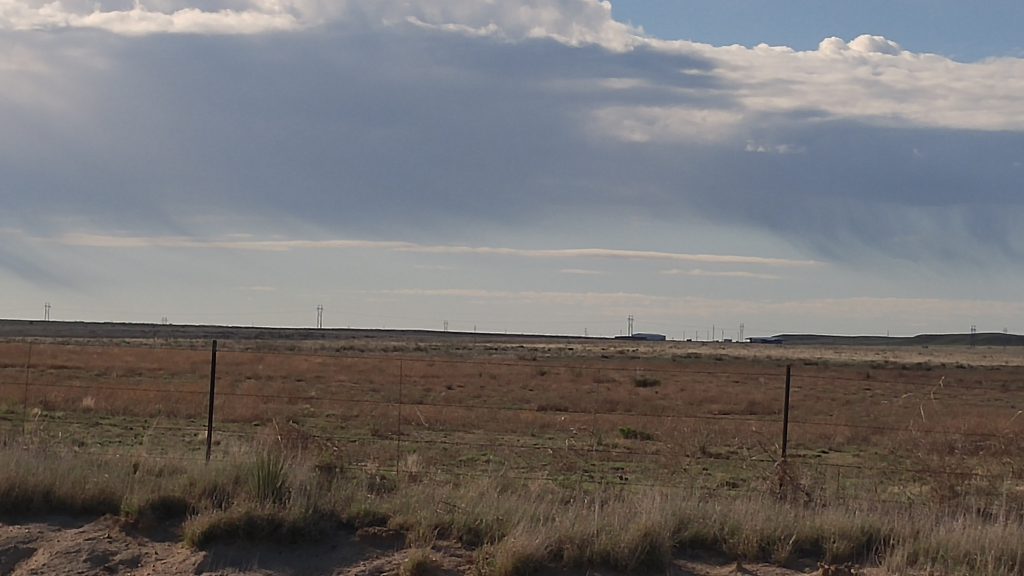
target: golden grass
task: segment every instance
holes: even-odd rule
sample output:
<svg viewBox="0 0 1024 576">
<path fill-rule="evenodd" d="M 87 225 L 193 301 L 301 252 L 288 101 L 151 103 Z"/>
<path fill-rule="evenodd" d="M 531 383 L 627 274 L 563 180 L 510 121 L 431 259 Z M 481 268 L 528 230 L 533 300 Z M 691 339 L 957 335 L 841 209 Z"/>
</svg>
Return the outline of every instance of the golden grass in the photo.
<svg viewBox="0 0 1024 576">
<path fill-rule="evenodd" d="M 333 347 L 329 344 L 226 343 L 218 359 L 216 454 L 242 449 L 263 429 L 288 439 L 295 449 L 332 449 L 350 463 L 391 462 L 392 469 L 413 452 L 427 468 L 447 465 L 459 472 L 513 472 L 521 476 L 551 475 L 582 480 L 686 484 L 697 487 L 761 488 L 779 452 L 784 362 L 795 362 L 790 453 L 801 460 L 816 493 L 830 498 L 854 495 L 880 482 L 884 497 L 896 499 L 951 499 L 988 486 L 974 479 L 964 483 L 960 472 L 1001 480 L 1012 476 L 1012 458 L 1021 451 L 1024 417 L 1016 417 L 1024 404 L 1023 367 L 1008 365 L 1000 349 L 959 350 L 954 356 L 979 360 L 977 365 L 917 361 L 933 349 L 883 351 L 716 345 L 643 345 L 611 342 L 531 345 L 463 342 L 456 345 L 356 341 Z M 28 343 L 0 343 L 0 423 L 10 441 L 110 453 L 136 447 L 149 454 L 183 450 L 203 452 L 209 350 L 156 349 L 150 346 L 76 345 L 36 342 Z M 933 470 L 927 477 L 907 479 L 912 473 L 878 473 L 876 469 Z M 374 352 L 377 356 L 353 357 L 353 349 Z"/>
<path fill-rule="evenodd" d="M 268 343 L 226 343 L 218 361 L 214 463 L 205 467 L 179 458 L 202 458 L 210 351 L 45 343 L 23 343 L 0 343 L 0 439 L 16 465 L 0 475 L 0 499 L 5 513 L 117 512 L 140 521 L 190 514 L 183 530 L 194 546 L 229 538 L 310 538 L 342 520 L 351 524 L 389 522 L 427 546 L 435 537 L 454 538 L 480 550 L 481 568 L 497 574 L 524 574 L 543 564 L 574 566 L 599 564 L 630 572 L 662 567 L 674 551 L 688 548 L 783 563 L 797 557 L 880 562 L 898 574 L 911 568 L 982 574 L 1018 574 L 1024 485 L 1013 464 L 1024 446 L 1024 368 L 1000 349 L 827 349 L 712 345 L 554 344 L 363 342 L 300 344 L 284 349 Z M 794 384 L 789 463 L 783 473 L 776 466 L 786 363 L 793 363 Z"/>
<path fill-rule="evenodd" d="M 676 554 L 714 553 L 751 561 L 768 561 L 783 565 L 798 559 L 879 564 L 896 574 L 932 569 L 942 573 L 989 575 L 1024 574 L 1024 516 L 1021 509 L 1007 506 L 993 513 L 974 510 L 966 501 L 956 506 L 894 507 L 882 504 L 801 504 L 765 496 L 732 497 L 711 492 L 613 486 L 576 488 L 497 477 L 448 481 L 426 472 L 418 483 L 397 483 L 382 492 L 374 472 L 321 468 L 316 460 L 281 456 L 289 471 L 276 496 L 268 499 L 253 477 L 268 459 L 257 445 L 248 457 L 221 463 L 125 461 L 82 455 L 60 457 L 35 450 L 1 449 L 0 457 L 13 464 L 0 478 L 3 513 L 120 513 L 128 523 L 181 523 L 182 537 L 190 546 L 205 547 L 220 541 L 306 541 L 330 534 L 341 526 L 386 525 L 406 532 L 425 549 L 438 538 L 456 540 L 478 552 L 480 573 L 510 575 L 533 573 L 538 567 L 605 567 L 629 573 L 662 573 Z M 407 569 L 411 573 L 430 570 L 430 552 L 423 552 Z"/>
</svg>

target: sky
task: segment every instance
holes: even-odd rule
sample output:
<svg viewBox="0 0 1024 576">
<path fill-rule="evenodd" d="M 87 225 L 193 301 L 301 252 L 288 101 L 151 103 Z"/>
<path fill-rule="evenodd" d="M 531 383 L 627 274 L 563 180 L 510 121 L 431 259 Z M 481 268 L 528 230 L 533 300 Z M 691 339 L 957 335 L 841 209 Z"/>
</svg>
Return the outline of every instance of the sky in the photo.
<svg viewBox="0 0 1024 576">
<path fill-rule="evenodd" d="M 1024 214 L 1024 39 L 1017 30 L 1024 4 L 999 0 L 973 5 L 949 0 L 765 1 L 591 0 L 0 0 L 0 318 L 41 319 L 47 302 L 53 319 L 312 327 L 322 304 L 324 327 L 393 328 L 605 336 L 623 334 L 632 315 L 635 330 L 689 339 L 749 337 L 791 332 L 907 335 L 970 330 L 1024 332 L 1024 232 L 1018 224 Z"/>
</svg>

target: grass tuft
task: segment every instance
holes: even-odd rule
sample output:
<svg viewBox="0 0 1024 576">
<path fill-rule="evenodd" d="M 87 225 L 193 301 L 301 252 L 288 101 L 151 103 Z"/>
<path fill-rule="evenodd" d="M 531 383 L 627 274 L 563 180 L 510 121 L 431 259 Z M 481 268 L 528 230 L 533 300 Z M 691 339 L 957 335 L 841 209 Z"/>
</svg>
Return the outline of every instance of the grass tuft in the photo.
<svg viewBox="0 0 1024 576">
<path fill-rule="evenodd" d="M 430 576 L 440 572 L 441 566 L 436 558 L 429 549 L 421 548 L 417 548 L 409 551 L 407 556 L 401 564 L 399 571 L 400 576 Z"/>
<path fill-rule="evenodd" d="M 249 493 L 252 502 L 258 506 L 269 506 L 278 505 L 288 500 L 288 484 L 289 478 L 284 457 L 280 450 L 269 448 L 265 448 L 257 451 L 252 462 L 248 466 L 247 476 Z"/>
<path fill-rule="evenodd" d="M 214 543 L 227 542 L 268 542 L 293 544 L 318 540 L 332 523 L 330 518 L 317 515 L 296 515 L 284 510 L 264 510 L 243 508 L 224 511 L 216 511 L 189 518 L 183 526 L 183 539 L 186 545 L 199 549 L 205 549 Z"/>
</svg>

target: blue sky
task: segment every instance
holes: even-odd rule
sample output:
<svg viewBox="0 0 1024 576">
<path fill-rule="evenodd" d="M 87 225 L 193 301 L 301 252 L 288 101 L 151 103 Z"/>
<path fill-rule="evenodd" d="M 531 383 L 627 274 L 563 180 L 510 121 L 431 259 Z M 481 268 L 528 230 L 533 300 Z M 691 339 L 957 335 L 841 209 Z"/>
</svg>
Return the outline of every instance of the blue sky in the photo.
<svg viewBox="0 0 1024 576">
<path fill-rule="evenodd" d="M 951 2 L 664 2 L 406 0 L 224 0 L 76 1 L 8 0 L 0 8 L 0 317 L 38 318 L 49 301 L 55 319 L 299 326 L 312 324 L 322 303 L 326 326 L 419 328 L 616 335 L 633 314 L 637 329 L 690 338 L 724 326 L 728 336 L 802 332 L 862 334 L 1024 330 L 1024 304 L 1021 300 L 1024 199 L 1024 61 L 1009 28 L 1022 10 L 1009 3 L 986 3 L 976 14 Z"/>
<path fill-rule="evenodd" d="M 823 37 L 836 36 L 849 39 L 866 33 L 895 39 L 911 51 L 942 54 L 960 61 L 970 61 L 999 56 L 1024 56 L 1024 41 L 1019 28 L 1024 19 L 1024 3 L 1013 0 L 994 0 L 978 3 L 955 0 L 787 0 L 782 2 L 767 0 L 722 0 L 717 2 L 682 0 L 618 0 L 613 3 L 613 14 L 616 18 L 642 27 L 649 34 L 665 38 L 682 38 L 719 45 L 740 44 L 751 46 L 763 43 L 788 46 L 801 50 L 814 49 Z"/>
</svg>

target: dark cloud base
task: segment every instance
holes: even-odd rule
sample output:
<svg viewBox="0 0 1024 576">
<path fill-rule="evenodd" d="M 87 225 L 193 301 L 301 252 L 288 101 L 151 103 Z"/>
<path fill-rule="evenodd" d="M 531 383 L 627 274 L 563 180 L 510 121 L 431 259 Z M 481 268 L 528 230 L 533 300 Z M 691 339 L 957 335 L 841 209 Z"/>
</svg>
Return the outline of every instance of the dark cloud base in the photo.
<svg viewBox="0 0 1024 576">
<path fill-rule="evenodd" d="M 70 119 L 0 101 L 0 121 L 11 128 L 0 147 L 4 209 L 0 224 L 56 234 L 68 225 L 137 234 L 217 234 L 216 220 L 267 222 L 269 232 L 288 232 L 296 223 L 332 236 L 407 239 L 457 237 L 457 228 L 528 227 L 540 217 L 578 223 L 589 215 L 635 215 L 670 223 L 684 214 L 731 226 L 769 231 L 827 259 L 853 261 L 881 254 L 893 258 L 971 261 L 1018 258 L 1022 247 L 1013 223 L 1020 220 L 1024 135 L 885 126 L 830 119 L 817 112 L 750 118 L 726 138 L 681 137 L 670 142 L 629 143 L 597 131 L 592 113 L 610 106 L 680 106 L 743 112 L 709 60 L 646 49 L 621 54 L 594 47 L 573 48 L 547 40 L 504 42 L 408 27 L 374 31 L 334 25 L 308 33 L 236 37 L 158 36 L 123 38 L 100 32 L 3 35 L 51 57 L 64 99 L 74 112 Z M 105 65 L 83 69 L 67 54 L 84 45 Z M 602 81 L 636 80 L 636 89 L 607 89 Z M 749 151 L 751 142 L 768 143 L 765 153 Z M 0 265 L 28 270 L 8 255 Z"/>
</svg>

